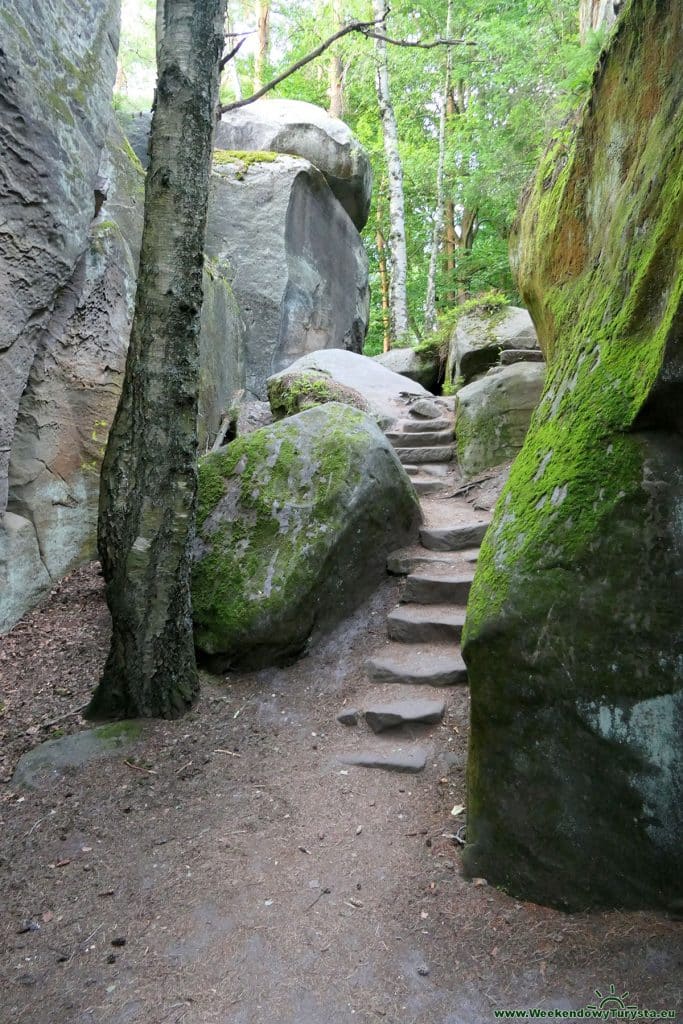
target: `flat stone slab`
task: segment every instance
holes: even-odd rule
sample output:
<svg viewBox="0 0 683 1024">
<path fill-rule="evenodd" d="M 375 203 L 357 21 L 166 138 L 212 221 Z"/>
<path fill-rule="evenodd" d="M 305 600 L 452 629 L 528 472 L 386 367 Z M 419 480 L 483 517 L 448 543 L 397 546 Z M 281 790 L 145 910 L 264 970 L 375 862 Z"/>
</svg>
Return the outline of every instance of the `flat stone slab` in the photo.
<svg viewBox="0 0 683 1024">
<path fill-rule="evenodd" d="M 426 495 L 443 493 L 447 486 L 445 482 L 436 478 L 425 476 L 412 476 L 411 481 L 417 493 Z"/>
<path fill-rule="evenodd" d="M 423 748 L 417 747 L 399 749 L 391 751 L 366 751 L 342 756 L 338 759 L 341 763 L 355 766 L 380 769 L 402 773 L 416 773 L 422 771 L 426 765 L 427 753 Z"/>
<path fill-rule="evenodd" d="M 467 574 L 425 569 L 421 569 L 409 575 L 401 599 L 405 603 L 413 602 L 423 604 L 437 604 L 447 602 L 451 602 L 455 604 L 463 604 L 467 602 L 473 578 L 473 573 Z"/>
<path fill-rule="evenodd" d="M 407 699 L 390 702 L 373 704 L 365 708 L 365 721 L 375 733 L 407 724 L 430 724 L 440 722 L 445 714 L 446 705 L 444 700 L 412 699 Z"/>
<path fill-rule="evenodd" d="M 476 523 L 472 523 L 449 527 L 423 527 L 420 532 L 420 538 L 423 545 L 430 550 L 441 551 L 458 551 L 480 545 L 490 524 L 490 519 Z"/>
<path fill-rule="evenodd" d="M 399 431 L 386 432 L 387 439 L 397 448 L 424 447 L 447 445 L 453 444 L 454 438 L 454 431 L 452 425 L 449 429 L 444 430 L 426 431 L 419 433 L 406 433 Z"/>
<path fill-rule="evenodd" d="M 465 562 L 472 564 L 476 563 L 479 552 L 478 547 L 451 552 L 432 550 L 420 545 L 398 549 L 390 553 L 387 559 L 387 571 L 394 575 L 407 575 L 423 566 L 436 567 L 452 567 L 460 563 Z"/>
<path fill-rule="evenodd" d="M 405 433 L 418 433 L 445 430 L 454 428 L 454 421 L 445 417 L 435 419 L 424 420 L 418 419 L 406 419 L 399 421 L 397 425 L 398 429 Z"/>
<path fill-rule="evenodd" d="M 410 464 L 415 465 L 425 463 L 444 463 L 453 461 L 455 450 L 455 444 L 445 444 L 435 447 L 426 447 L 396 448 L 396 452 L 402 464 Z"/>
<path fill-rule="evenodd" d="M 22 755 L 12 778 L 11 785 L 37 789 L 40 778 L 47 774 L 50 779 L 57 778 L 63 769 L 82 767 L 96 760 L 119 756 L 131 748 L 141 734 L 142 726 L 138 721 L 122 721 L 47 741 Z"/>
<path fill-rule="evenodd" d="M 374 682 L 410 685 L 449 686 L 466 683 L 467 679 L 467 669 L 460 652 L 453 643 L 421 645 L 405 644 L 396 642 L 388 644 L 366 662 L 365 667 L 368 677 Z"/>
<path fill-rule="evenodd" d="M 459 641 L 465 621 L 466 608 L 447 605 L 431 605 L 407 604 L 398 606 L 387 617 L 388 634 L 390 639 L 403 643 L 422 643 L 434 641 Z"/>
</svg>

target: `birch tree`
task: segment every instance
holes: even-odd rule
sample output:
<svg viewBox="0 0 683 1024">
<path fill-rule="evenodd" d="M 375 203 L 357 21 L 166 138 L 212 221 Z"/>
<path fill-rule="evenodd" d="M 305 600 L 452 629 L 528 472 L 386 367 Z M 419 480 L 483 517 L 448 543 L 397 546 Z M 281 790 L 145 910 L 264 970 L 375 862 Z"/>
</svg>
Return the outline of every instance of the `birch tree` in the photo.
<svg viewBox="0 0 683 1024">
<path fill-rule="evenodd" d="M 198 340 L 201 307 L 203 254 L 213 131 L 218 94 L 219 63 L 223 44 L 225 0 L 159 0 L 157 43 L 158 78 L 150 142 L 150 162 L 146 182 L 144 222 L 135 310 L 122 394 L 108 442 L 101 478 L 98 542 L 112 624 L 111 644 L 104 672 L 87 711 L 90 717 L 177 716 L 192 704 L 198 689 L 192 630 L 190 590 L 190 547 L 194 529 L 197 476 Z"/>
<path fill-rule="evenodd" d="M 444 88 L 440 103 L 437 173 L 436 178 L 436 198 L 434 220 L 430 250 L 425 306 L 424 327 L 426 332 L 431 332 L 437 329 L 436 285 L 439 252 L 444 228 L 444 180 L 447 126 L 448 122 L 448 104 L 451 93 L 452 61 L 452 50 L 447 46 L 446 53 L 446 64 Z M 448 0 L 446 37 L 450 38 L 452 25 L 452 0 Z"/>
<path fill-rule="evenodd" d="M 376 87 L 382 127 L 383 142 L 387 168 L 390 229 L 388 243 L 390 262 L 390 309 L 392 341 L 406 337 L 409 333 L 407 290 L 407 258 L 403 172 L 399 148 L 397 123 L 391 99 L 387 50 L 387 42 L 383 37 L 386 33 L 386 10 L 384 0 L 373 0 L 373 12 L 380 28 L 375 37 L 376 59 Z"/>
</svg>

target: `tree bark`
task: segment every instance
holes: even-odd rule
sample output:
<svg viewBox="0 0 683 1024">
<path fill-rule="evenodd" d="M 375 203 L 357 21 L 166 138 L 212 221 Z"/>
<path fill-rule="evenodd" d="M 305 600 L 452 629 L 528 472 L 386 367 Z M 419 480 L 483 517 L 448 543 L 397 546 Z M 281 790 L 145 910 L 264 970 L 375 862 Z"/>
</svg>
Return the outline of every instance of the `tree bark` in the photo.
<svg viewBox="0 0 683 1024">
<path fill-rule="evenodd" d="M 329 112 L 332 117 L 343 119 L 345 107 L 343 86 L 344 72 L 343 62 L 338 54 L 333 52 L 330 58 L 329 69 L 329 91 L 330 99 Z M 333 30 L 341 28 L 343 23 L 342 0 L 332 0 Z"/>
<path fill-rule="evenodd" d="M 253 91 L 258 92 L 263 86 L 265 78 L 265 70 L 268 58 L 270 34 L 270 0 L 258 0 L 257 7 L 257 33 L 258 37 L 256 58 L 255 56 Z"/>
<path fill-rule="evenodd" d="M 386 255 L 386 244 L 383 229 L 381 193 L 378 199 L 376 213 L 376 242 L 378 253 L 378 265 L 380 280 L 381 302 L 383 330 L 383 351 L 388 352 L 391 348 L 390 312 L 389 291 L 389 282 Z"/>
<path fill-rule="evenodd" d="M 218 91 L 218 68 L 222 50 L 225 0 L 164 0 L 157 39 L 158 79 L 150 142 L 150 164 L 146 179 L 145 214 L 135 310 L 122 394 L 107 446 L 101 480 L 98 544 L 113 627 L 109 654 L 104 672 L 87 712 L 90 717 L 177 716 L 190 706 L 198 690 L 193 641 L 190 593 L 191 544 L 195 519 L 197 446 L 198 336 L 202 297 L 203 253 L 213 132 Z"/>
<path fill-rule="evenodd" d="M 439 144 L 436 181 L 436 201 L 428 270 L 424 324 L 425 332 L 434 332 L 437 327 L 436 284 L 439 250 L 442 238 L 445 215 L 444 204 L 444 183 L 446 135 L 448 116 L 448 99 L 451 94 L 452 56 L 451 48 L 447 46 L 444 89 L 441 103 L 438 140 Z M 448 0 L 446 37 L 450 39 L 452 20 L 452 0 Z"/>
<path fill-rule="evenodd" d="M 392 340 L 400 339 L 409 334 L 409 326 L 407 296 L 407 257 L 404 204 L 403 171 L 399 151 L 397 124 L 390 93 L 387 52 L 387 43 L 379 34 L 375 39 L 377 59 L 376 86 L 382 125 L 383 140 L 388 173 L 390 231 L 388 240 L 390 259 L 390 305 Z M 386 33 L 384 0 L 373 0 L 373 11 L 376 19 L 382 19 L 379 24 L 380 32 Z"/>
</svg>

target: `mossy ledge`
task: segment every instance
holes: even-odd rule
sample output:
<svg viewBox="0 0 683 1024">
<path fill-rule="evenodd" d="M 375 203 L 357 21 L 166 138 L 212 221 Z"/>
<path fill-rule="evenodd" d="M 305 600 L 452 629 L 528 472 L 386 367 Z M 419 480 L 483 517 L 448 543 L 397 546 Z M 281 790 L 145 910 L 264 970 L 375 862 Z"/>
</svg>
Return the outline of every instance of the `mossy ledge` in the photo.
<svg viewBox="0 0 683 1024">
<path fill-rule="evenodd" d="M 472 690 L 472 736 L 469 761 L 467 869 L 525 898 L 573 909 L 591 906 L 665 906 L 681 896 L 683 821 L 677 780 L 683 770 L 683 639 L 681 627 L 683 537 L 678 509 L 683 498 L 683 473 L 680 468 L 681 324 L 683 305 L 683 106 L 677 69 L 683 40 L 677 0 L 630 0 L 596 70 L 591 97 L 575 121 L 565 126 L 551 144 L 525 197 L 511 247 L 520 289 L 533 317 L 548 364 L 545 391 L 482 548 L 469 604 L 464 646 Z"/>
</svg>

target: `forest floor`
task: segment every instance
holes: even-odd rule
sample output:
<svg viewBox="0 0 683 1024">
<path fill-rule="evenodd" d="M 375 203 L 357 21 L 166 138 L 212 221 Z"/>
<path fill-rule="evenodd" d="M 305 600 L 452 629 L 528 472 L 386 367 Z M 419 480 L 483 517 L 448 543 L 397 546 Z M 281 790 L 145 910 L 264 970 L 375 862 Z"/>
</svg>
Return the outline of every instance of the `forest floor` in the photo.
<svg viewBox="0 0 683 1024">
<path fill-rule="evenodd" d="M 75 572 L 0 642 L 2 772 L 0 861 L 3 875 L 0 929 L 0 1021 L 4 1024 L 342 1024 L 478 1024 L 495 1020 L 495 1010 L 534 1007 L 578 1009 L 615 993 L 629 1006 L 682 1011 L 683 927 L 660 914 L 616 912 L 569 915 L 511 898 L 480 880 L 465 882 L 459 870 L 460 850 L 452 837 L 466 816 L 451 817 L 454 805 L 463 804 L 469 697 L 466 687 L 449 689 L 447 717 L 427 734 L 432 755 L 420 776 L 345 767 L 336 759 L 349 745 L 353 731 L 335 722 L 341 707 L 361 702 L 368 688 L 362 662 L 385 637 L 385 616 L 397 599 L 399 583 L 388 578 L 366 605 L 307 656 L 289 668 L 217 678 L 203 675 L 201 701 L 179 722 L 145 722 L 130 752 L 46 779 L 37 789 L 12 788 L 10 777 L 20 753 L 56 733 L 80 730 L 87 724 L 73 710 L 85 704 L 98 677 L 108 645 L 108 617 L 96 564 Z"/>
</svg>

